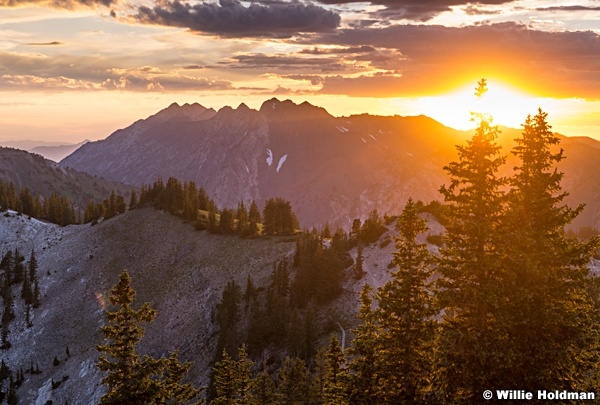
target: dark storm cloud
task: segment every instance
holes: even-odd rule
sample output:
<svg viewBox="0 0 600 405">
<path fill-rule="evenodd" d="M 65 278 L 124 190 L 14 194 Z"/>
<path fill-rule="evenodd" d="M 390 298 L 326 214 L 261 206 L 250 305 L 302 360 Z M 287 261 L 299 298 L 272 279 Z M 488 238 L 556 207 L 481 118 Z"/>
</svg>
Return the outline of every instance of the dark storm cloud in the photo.
<svg viewBox="0 0 600 405">
<path fill-rule="evenodd" d="M 104 6 L 108 7 L 117 3 L 117 0 L 0 0 L 0 7 L 14 7 L 36 5 L 36 6 L 58 8 L 71 10 L 83 7 L 88 7 L 92 8 L 98 6 Z"/>
<path fill-rule="evenodd" d="M 500 5 L 517 1 L 518 0 L 488 0 L 474 1 L 452 0 L 370 0 L 370 3 L 374 5 L 385 6 L 385 9 L 377 12 L 376 15 L 384 16 L 397 19 L 405 19 L 415 21 L 427 21 L 439 14 L 444 12 L 451 11 L 451 6 L 465 6 L 472 5 L 477 6 Z M 363 0 L 318 0 L 324 4 L 344 4 L 365 1 Z"/>
<path fill-rule="evenodd" d="M 366 46 L 394 49 L 404 57 L 394 69 L 401 73 L 375 79 L 368 76 L 357 79 L 342 79 L 325 81 L 323 92 L 350 94 L 363 94 L 385 82 L 389 87 L 385 94 L 406 95 L 425 95 L 449 89 L 455 82 L 488 76 L 509 79 L 512 83 L 548 96 L 563 97 L 582 97 L 600 99 L 600 35 L 590 31 L 562 32 L 543 32 L 517 23 L 501 23 L 499 24 L 463 27 L 451 27 L 424 25 L 403 25 L 383 28 L 341 29 L 333 33 L 323 34 L 312 41 L 319 44 L 325 43 L 349 47 Z"/>
<path fill-rule="evenodd" d="M 220 0 L 218 4 L 208 2 L 193 4 L 167 0 L 152 8 L 144 6 L 139 8 L 137 14 L 133 16 L 134 20 L 146 24 L 169 26 L 187 28 L 195 32 L 217 35 L 227 37 L 276 37 L 283 38 L 290 37 L 299 33 L 324 32 L 332 30 L 338 27 L 340 23 L 340 15 L 316 5 L 303 3 L 298 1 L 284 2 L 271 2 L 265 5 L 253 3 L 246 7 L 238 0 Z"/>
</svg>

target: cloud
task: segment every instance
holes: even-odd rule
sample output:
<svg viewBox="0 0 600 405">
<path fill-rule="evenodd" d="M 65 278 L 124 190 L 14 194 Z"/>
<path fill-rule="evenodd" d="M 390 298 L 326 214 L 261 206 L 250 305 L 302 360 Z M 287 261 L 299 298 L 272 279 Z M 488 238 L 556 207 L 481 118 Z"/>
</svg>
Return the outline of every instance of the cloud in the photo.
<svg viewBox="0 0 600 405">
<path fill-rule="evenodd" d="M 600 10 L 600 7 L 592 7 L 576 5 L 572 5 L 574 6 L 560 6 L 544 7 L 534 9 L 537 11 L 592 11 L 596 11 Z"/>
<path fill-rule="evenodd" d="M 180 74 L 175 71 L 168 71 L 152 66 L 144 66 L 136 68 L 129 68 L 101 67 L 106 62 L 101 58 L 86 58 L 85 63 L 78 57 L 62 56 L 58 58 L 52 58 L 39 54 L 21 54 L 5 52 L 0 52 L 0 89 L 9 90 L 31 91 L 48 90 L 60 91 L 77 90 L 83 91 L 90 90 L 114 90 L 143 92 L 152 91 L 187 91 L 230 90 L 234 88 L 231 82 L 227 80 L 216 80 Z"/>
<path fill-rule="evenodd" d="M 398 51 L 390 49 L 380 49 L 370 46 L 358 46 L 356 47 L 314 47 L 306 48 L 294 53 L 278 54 L 252 53 L 235 55 L 228 61 L 219 63 L 223 67 L 237 69 L 251 69 L 281 76 L 288 75 L 291 70 L 303 75 L 314 73 L 335 74 L 352 74 L 372 72 L 379 70 L 396 70 L 403 61 L 403 57 Z"/>
<path fill-rule="evenodd" d="M 0 8 L 5 7 L 10 7 L 29 6 L 34 5 L 42 7 L 47 7 L 63 9 L 69 9 L 69 10 L 81 8 L 81 7 L 92 8 L 99 6 L 111 7 L 110 6 L 117 3 L 117 0 L 0 0 Z"/>
<path fill-rule="evenodd" d="M 340 29 L 333 33 L 324 34 L 310 41 L 348 47 L 367 46 L 393 49 L 403 56 L 393 68 L 401 73 L 401 77 L 374 78 L 366 77 L 325 82 L 324 91 L 347 94 L 363 92 L 367 82 L 376 85 L 386 81 L 390 87 L 386 94 L 395 96 L 432 95 L 445 90 L 451 90 L 457 83 L 473 81 L 483 77 L 494 77 L 543 96 L 556 97 L 580 97 L 600 99 L 600 35 L 591 31 L 561 32 L 543 32 L 518 23 L 501 23 L 489 25 L 458 27 L 447 27 L 436 25 L 400 25 L 382 28 L 366 28 Z M 338 86 L 343 80 L 344 86 Z"/>
<path fill-rule="evenodd" d="M 27 43 L 24 45 L 31 46 L 51 46 L 64 45 L 64 43 L 62 42 L 57 41 L 54 41 L 50 42 L 35 42 Z"/>
<path fill-rule="evenodd" d="M 315 75 L 291 74 L 293 75 L 285 75 L 281 76 L 282 78 L 287 79 L 301 81 L 308 81 L 313 85 L 318 85 L 322 84 L 325 80 L 323 76 Z"/>
<path fill-rule="evenodd" d="M 437 15 L 452 10 L 451 7 L 456 6 L 476 6 L 499 5 L 514 2 L 519 0 L 485 0 L 477 1 L 455 0 L 369 0 L 372 5 L 384 6 L 385 9 L 374 13 L 377 15 L 395 19 L 403 19 L 424 22 L 430 20 Z M 318 0 L 324 4 L 343 4 L 360 2 L 360 0 Z"/>
<path fill-rule="evenodd" d="M 290 55 L 273 55 L 261 53 L 247 54 L 233 56 L 231 62 L 221 63 L 229 68 L 246 69 L 256 69 L 261 71 L 278 72 L 284 72 L 292 70 L 322 72 L 340 72 L 347 71 L 350 67 L 346 66 L 340 58 L 334 56 L 330 57 L 305 57 L 292 54 Z"/>
<path fill-rule="evenodd" d="M 370 46 L 363 45 L 363 46 L 354 47 L 336 48 L 321 48 L 317 47 L 306 49 L 301 50 L 300 53 L 305 54 L 321 55 L 330 54 L 350 54 L 369 53 L 377 51 L 374 47 Z"/>
<path fill-rule="evenodd" d="M 204 67 L 200 65 L 195 64 L 193 65 L 189 65 L 183 66 L 183 69 L 188 70 L 199 70 L 204 69 Z"/>
<path fill-rule="evenodd" d="M 168 75 L 160 78 L 146 77 L 130 74 L 106 79 L 100 82 L 89 81 L 61 76 L 53 77 L 44 77 L 29 75 L 0 75 L 0 90 L 38 91 L 43 90 L 65 91 L 74 90 L 82 91 L 91 90 L 113 90 L 142 92 L 185 91 L 226 90 L 234 89 L 229 81 L 222 80 L 214 81 L 204 78 L 199 78 L 176 75 Z"/>
<path fill-rule="evenodd" d="M 473 4 L 468 4 L 467 6 L 463 8 L 463 11 L 468 15 L 494 15 L 501 14 L 501 10 L 491 10 L 484 8 L 478 6 Z"/>
<path fill-rule="evenodd" d="M 274 1 L 264 5 L 253 3 L 246 7 L 238 0 L 220 0 L 218 4 L 206 2 L 193 4 L 166 0 L 153 8 L 141 6 L 131 18 L 141 23 L 186 28 L 194 32 L 217 35 L 227 37 L 271 37 L 284 38 L 291 37 L 300 33 L 310 33 L 331 31 L 339 26 L 341 19 L 339 15 L 322 7 L 297 1 L 287 2 Z"/>
</svg>

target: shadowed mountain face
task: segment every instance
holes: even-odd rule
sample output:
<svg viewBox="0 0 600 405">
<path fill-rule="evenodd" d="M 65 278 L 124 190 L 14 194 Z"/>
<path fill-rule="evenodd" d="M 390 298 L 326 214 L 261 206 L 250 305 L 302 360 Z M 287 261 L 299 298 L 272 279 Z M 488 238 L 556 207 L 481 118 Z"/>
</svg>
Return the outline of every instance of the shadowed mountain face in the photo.
<svg viewBox="0 0 600 405">
<path fill-rule="evenodd" d="M 323 109 L 304 103 L 297 105 L 291 102 L 273 99 L 264 103 L 258 112 L 242 104 L 236 109 L 226 107 L 215 113 L 198 105 L 172 106 L 145 120 L 139 121 L 101 141 L 88 143 L 62 161 L 62 165 L 93 174 L 135 185 L 154 182 L 158 176 L 192 180 L 205 188 L 221 207 L 235 207 L 241 199 L 248 203 L 253 199 L 260 204 L 270 197 L 278 196 L 290 200 L 303 226 L 331 223 L 348 226 L 352 218 L 364 217 L 375 207 L 381 212 L 398 212 L 409 196 L 427 201 L 438 197 L 437 190 L 444 180 L 443 166 L 455 155 L 454 145 L 464 139 L 463 133 L 445 127 L 426 117 L 375 117 L 367 115 L 338 118 L 331 116 Z"/>
<path fill-rule="evenodd" d="M 298 104 L 272 99 L 265 102 L 257 112 L 242 104 L 236 109 L 226 107 L 217 112 L 197 104 L 181 106 L 174 104 L 157 114 L 114 133 L 105 140 L 87 143 L 62 161 L 62 165 L 92 174 L 134 185 L 153 183 L 158 176 L 174 176 L 183 181 L 192 180 L 206 189 L 220 207 L 236 207 L 239 201 L 264 203 L 268 198 L 278 196 L 290 200 L 303 226 L 322 225 L 327 222 L 348 227 L 353 218 L 364 217 L 374 208 L 383 213 L 399 213 L 408 198 L 426 201 L 441 199 L 437 189 L 448 180 L 442 167 L 456 159 L 455 145 L 465 143 L 471 133 L 448 128 L 427 117 L 385 117 L 362 115 L 347 117 L 333 117 L 323 109 L 306 103 Z M 566 172 L 564 186 L 571 194 L 568 201 L 572 206 L 584 201 L 589 206 L 576 225 L 600 225 L 600 196 L 591 190 L 599 190 L 597 170 L 600 160 L 600 143 L 588 138 L 564 138 L 562 145 L 568 157 L 560 166 Z M 499 141 L 509 150 L 520 130 L 504 128 Z M 505 169 L 507 174 L 517 162 L 510 159 Z"/>
<path fill-rule="evenodd" d="M 112 190 L 125 196 L 131 192 L 131 187 L 126 185 L 96 177 L 60 165 L 39 155 L 16 149 L 0 147 L 0 180 L 4 182 L 12 182 L 18 190 L 26 186 L 34 195 L 38 193 L 48 197 L 53 192 L 68 198 L 79 207 L 84 207 L 89 200 L 101 201 L 109 196 Z"/>
</svg>

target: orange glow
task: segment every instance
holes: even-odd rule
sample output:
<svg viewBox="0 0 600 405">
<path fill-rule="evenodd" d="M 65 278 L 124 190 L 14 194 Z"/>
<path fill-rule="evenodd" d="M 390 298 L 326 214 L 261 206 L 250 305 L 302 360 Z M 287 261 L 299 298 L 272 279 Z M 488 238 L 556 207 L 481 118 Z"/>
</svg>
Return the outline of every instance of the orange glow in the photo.
<svg viewBox="0 0 600 405">
<path fill-rule="evenodd" d="M 488 81 L 488 92 L 479 98 L 475 96 L 476 83 L 465 86 L 453 92 L 434 97 L 425 97 L 418 100 L 424 114 L 429 115 L 448 126 L 460 129 L 468 129 L 475 125 L 471 119 L 472 113 L 481 113 L 491 116 L 494 124 L 512 127 L 520 127 L 528 113 L 534 113 L 540 105 L 540 100 L 524 92 L 499 82 Z"/>
</svg>

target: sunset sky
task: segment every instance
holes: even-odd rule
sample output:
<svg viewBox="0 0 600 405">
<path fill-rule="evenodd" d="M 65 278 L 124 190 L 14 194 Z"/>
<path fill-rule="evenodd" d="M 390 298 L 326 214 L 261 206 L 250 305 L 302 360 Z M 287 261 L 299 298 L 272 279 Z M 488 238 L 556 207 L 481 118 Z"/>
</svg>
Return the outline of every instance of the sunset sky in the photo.
<svg viewBox="0 0 600 405">
<path fill-rule="evenodd" d="M 473 89 L 480 78 L 487 78 L 490 90 L 486 106 L 495 117 L 496 123 L 517 127 L 539 106 L 549 113 L 548 118 L 554 129 L 569 136 L 585 135 L 600 139 L 600 0 L 552 1 L 486 0 L 472 3 L 459 0 L 375 0 L 360 3 L 343 0 L 299 1 L 265 0 L 249 2 L 234 0 L 203 1 L 171 0 L 0 0 L 0 141 L 26 139 L 77 142 L 84 139 L 98 140 L 173 103 L 197 103 L 218 109 L 227 104 L 235 107 L 243 102 L 255 109 L 269 97 L 312 102 L 337 116 L 364 113 L 387 115 L 428 115 L 452 127 L 469 128 L 469 111 L 478 108 Z"/>
</svg>

